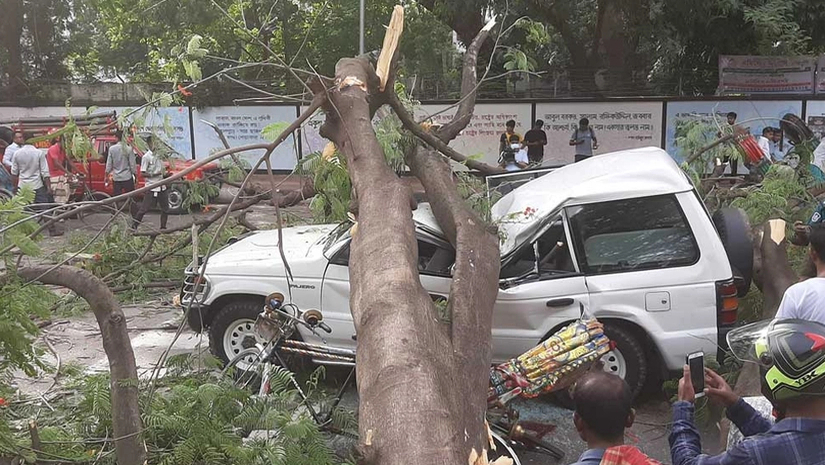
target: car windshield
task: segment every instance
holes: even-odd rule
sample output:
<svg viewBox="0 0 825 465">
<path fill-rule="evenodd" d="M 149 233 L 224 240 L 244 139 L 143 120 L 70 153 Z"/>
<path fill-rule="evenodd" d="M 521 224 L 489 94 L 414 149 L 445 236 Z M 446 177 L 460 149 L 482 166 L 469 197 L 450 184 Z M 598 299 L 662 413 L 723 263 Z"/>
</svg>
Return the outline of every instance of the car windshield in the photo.
<svg viewBox="0 0 825 465">
<path fill-rule="evenodd" d="M 335 229 L 334 229 L 321 241 L 324 246 L 324 255 L 328 258 L 328 253 L 332 246 L 349 237 L 352 224 L 346 221 L 338 225 Z"/>
</svg>

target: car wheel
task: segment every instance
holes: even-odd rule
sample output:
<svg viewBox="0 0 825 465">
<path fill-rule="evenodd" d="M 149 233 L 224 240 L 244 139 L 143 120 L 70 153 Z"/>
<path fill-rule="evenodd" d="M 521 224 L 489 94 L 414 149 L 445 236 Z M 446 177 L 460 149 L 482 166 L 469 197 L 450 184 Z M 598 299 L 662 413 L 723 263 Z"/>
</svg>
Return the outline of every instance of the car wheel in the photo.
<svg viewBox="0 0 825 465">
<path fill-rule="evenodd" d="M 604 323 L 604 334 L 615 344 L 615 348 L 604 355 L 601 359 L 604 371 L 614 374 L 624 379 L 630 387 L 634 399 L 638 396 L 644 387 L 648 371 L 648 362 L 644 347 L 631 332 L 621 326 L 609 323 Z M 567 389 L 552 393 L 551 399 L 560 406 L 571 409 L 574 407 L 574 402 Z"/>
<path fill-rule="evenodd" d="M 630 386 L 634 398 L 639 395 L 646 381 L 648 372 L 648 362 L 644 347 L 631 332 L 622 326 L 608 323 L 604 325 L 604 334 L 615 344 L 615 348 L 601 358 L 605 371 L 623 378 Z"/>
<path fill-rule="evenodd" d="M 254 327 L 256 319 L 262 308 L 262 302 L 250 300 L 240 300 L 226 305 L 217 313 L 211 323 L 209 332 L 210 348 L 212 354 L 221 359 L 224 363 L 228 363 L 246 349 L 255 347 L 255 343 L 266 343 L 256 333 Z"/>
<path fill-rule="evenodd" d="M 734 275 L 739 293 L 739 297 L 743 297 L 749 292 L 753 274 L 753 247 L 750 235 L 750 228 L 744 212 L 740 209 L 728 208 L 723 208 L 714 213 L 712 218 L 724 247 L 729 261 L 733 269 Z"/>
<path fill-rule="evenodd" d="M 177 215 L 186 213 L 186 209 L 183 207 L 185 202 L 186 194 L 186 190 L 185 186 L 172 184 L 166 192 L 167 200 L 165 207 L 167 213 Z"/>
</svg>

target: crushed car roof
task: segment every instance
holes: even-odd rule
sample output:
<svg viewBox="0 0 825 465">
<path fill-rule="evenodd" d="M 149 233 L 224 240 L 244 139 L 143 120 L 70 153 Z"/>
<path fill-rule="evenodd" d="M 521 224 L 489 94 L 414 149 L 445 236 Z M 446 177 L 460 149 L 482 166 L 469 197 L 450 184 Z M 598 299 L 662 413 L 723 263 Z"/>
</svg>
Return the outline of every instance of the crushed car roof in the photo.
<svg viewBox="0 0 825 465">
<path fill-rule="evenodd" d="M 541 227 L 547 218 L 566 205 L 670 194 L 692 190 L 693 186 L 687 176 L 668 154 L 660 148 L 649 147 L 628 150 L 595 156 L 590 159 L 560 168 L 517 188 L 500 199 L 492 208 L 492 217 L 502 233 L 501 254 L 506 255 L 531 238 Z"/>
</svg>

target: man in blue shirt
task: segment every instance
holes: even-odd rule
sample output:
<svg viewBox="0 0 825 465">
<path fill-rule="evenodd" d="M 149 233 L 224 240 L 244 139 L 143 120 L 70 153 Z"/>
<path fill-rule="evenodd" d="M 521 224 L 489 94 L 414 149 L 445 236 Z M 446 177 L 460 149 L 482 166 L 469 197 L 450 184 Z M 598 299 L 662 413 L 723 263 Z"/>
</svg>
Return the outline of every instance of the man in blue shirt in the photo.
<svg viewBox="0 0 825 465">
<path fill-rule="evenodd" d="M 592 371 L 584 375 L 576 384 L 573 393 L 575 405 L 574 424 L 582 440 L 587 443 L 588 448 L 574 465 L 599 465 L 606 461 L 611 463 L 617 457 L 636 459 L 630 463 L 659 464 L 634 447 L 624 445 L 624 429 L 631 427 L 635 419 L 635 412 L 632 407 L 633 396 L 628 384 L 618 376 L 602 371 Z"/>
<path fill-rule="evenodd" d="M 679 384 L 678 400 L 673 406 L 673 424 L 670 436 L 671 456 L 674 465 L 825 465 L 825 326 L 818 323 L 800 320 L 758 322 L 732 331 L 727 337 L 733 354 L 741 360 L 759 364 L 762 392 L 780 413 L 773 425 L 732 391 L 722 377 L 706 368 L 705 395 L 727 407 L 727 416 L 747 438 L 721 455 L 711 456 L 702 454 L 699 431 L 694 424 L 694 405 L 695 395 L 688 367 L 684 367 L 684 375 Z"/>
</svg>

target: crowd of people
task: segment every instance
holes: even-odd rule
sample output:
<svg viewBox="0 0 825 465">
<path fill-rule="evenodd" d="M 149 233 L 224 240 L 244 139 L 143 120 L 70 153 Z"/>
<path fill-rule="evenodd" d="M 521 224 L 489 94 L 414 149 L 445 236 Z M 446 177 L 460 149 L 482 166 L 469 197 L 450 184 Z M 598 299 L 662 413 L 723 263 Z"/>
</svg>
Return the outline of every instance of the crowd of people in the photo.
<svg viewBox="0 0 825 465">
<path fill-rule="evenodd" d="M 526 132 L 523 137 L 515 131 L 516 120 L 508 120 L 505 125 L 505 131 L 500 135 L 499 154 L 499 166 L 508 171 L 517 171 L 525 169 L 531 166 L 540 166 L 544 158 L 544 149 L 547 144 L 547 135 L 543 128 L 544 124 L 543 120 L 537 119 L 530 130 Z M 569 145 L 575 147 L 575 163 L 590 158 L 598 148 L 598 143 L 595 133 L 587 118 L 582 118 L 571 137 Z"/>
<path fill-rule="evenodd" d="M 35 135 L 17 131 L 13 133 L 11 140 L 0 140 L 0 161 L 11 176 L 14 193 L 24 187 L 29 187 L 34 193 L 34 210 L 42 211 L 54 206 L 67 203 L 75 192 L 70 182 L 75 170 L 71 161 L 67 156 L 62 138 L 55 137 L 47 150 L 42 150 L 34 146 L 30 141 L 35 139 Z M 135 152 L 124 139 L 122 130 L 115 131 L 117 142 L 109 147 L 106 158 L 105 173 L 107 182 L 112 181 L 114 196 L 134 191 L 138 173 Z M 168 217 L 165 206 L 166 186 L 159 185 L 143 196 L 143 203 L 137 204 L 128 199 L 132 229 L 137 229 L 147 212 L 155 206 L 160 207 L 160 229 L 166 229 Z M 166 172 L 164 162 L 152 152 L 153 141 L 150 135 L 146 140 L 149 149 L 141 157 L 140 171 L 148 184 L 161 183 Z M 63 230 L 50 221 L 49 232 L 53 235 L 61 235 Z"/>
</svg>

